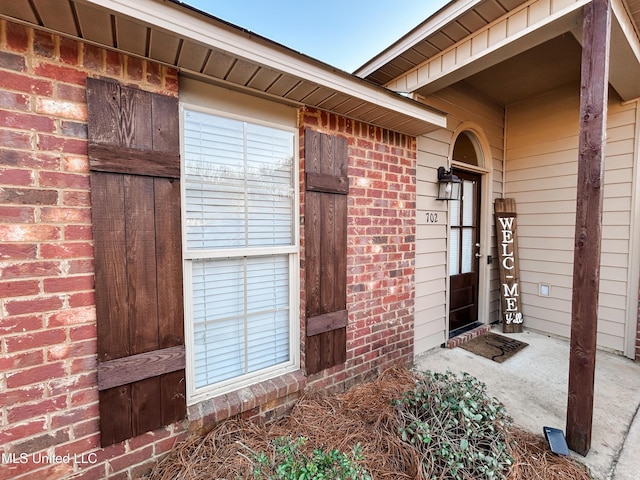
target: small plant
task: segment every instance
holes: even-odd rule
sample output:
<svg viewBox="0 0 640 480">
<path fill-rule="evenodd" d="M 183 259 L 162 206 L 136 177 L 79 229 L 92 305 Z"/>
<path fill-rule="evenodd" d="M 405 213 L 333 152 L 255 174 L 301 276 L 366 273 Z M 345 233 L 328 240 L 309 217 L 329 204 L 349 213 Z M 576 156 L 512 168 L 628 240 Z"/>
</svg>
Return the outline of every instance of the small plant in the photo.
<svg viewBox="0 0 640 480">
<path fill-rule="evenodd" d="M 371 476 L 367 472 L 358 462 L 363 459 L 359 443 L 352 449 L 351 456 L 334 449 L 326 452 L 322 449 L 314 449 L 310 457 L 299 450 L 307 440 L 304 436 L 294 439 L 287 437 L 279 437 L 271 441 L 272 450 L 270 455 L 264 452 L 256 452 L 249 450 L 250 453 L 248 457 L 253 466 L 253 477 L 262 480 L 371 480 Z"/>
<path fill-rule="evenodd" d="M 419 450 L 423 459 L 423 477 L 432 479 L 449 478 L 458 480 L 467 479 L 503 479 L 513 461 L 508 452 L 504 431 L 511 423 L 511 419 L 507 416 L 503 406 L 497 399 L 488 397 L 485 384 L 465 372 L 461 378 L 450 372 L 443 374 L 427 371 L 419 374 L 414 390 L 407 392 L 403 398 L 394 402 L 400 423 L 399 432 L 403 440 Z"/>
</svg>

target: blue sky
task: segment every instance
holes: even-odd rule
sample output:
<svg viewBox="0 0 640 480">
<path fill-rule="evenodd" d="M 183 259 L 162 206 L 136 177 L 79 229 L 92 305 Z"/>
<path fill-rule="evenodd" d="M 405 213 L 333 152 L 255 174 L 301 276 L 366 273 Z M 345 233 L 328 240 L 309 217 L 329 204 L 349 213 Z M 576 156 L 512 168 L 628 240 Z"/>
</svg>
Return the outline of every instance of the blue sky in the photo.
<svg viewBox="0 0 640 480">
<path fill-rule="evenodd" d="M 324 0 L 308 2 L 297 0 L 182 0 L 192 6 L 305 54 L 346 71 L 352 72 L 445 5 L 448 0 Z"/>
</svg>

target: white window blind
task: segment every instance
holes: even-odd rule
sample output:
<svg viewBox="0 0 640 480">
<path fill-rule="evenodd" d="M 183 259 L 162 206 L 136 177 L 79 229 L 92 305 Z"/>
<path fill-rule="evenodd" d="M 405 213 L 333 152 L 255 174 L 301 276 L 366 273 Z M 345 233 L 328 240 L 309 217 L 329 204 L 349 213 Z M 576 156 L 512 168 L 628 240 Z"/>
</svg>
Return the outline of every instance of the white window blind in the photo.
<svg viewBox="0 0 640 480">
<path fill-rule="evenodd" d="M 192 380 L 195 392 L 202 389 L 214 391 L 240 383 L 250 383 L 252 378 L 264 371 L 295 363 L 291 351 L 294 317 L 292 283 L 293 256 L 297 255 L 295 228 L 294 131 L 262 125 L 185 108 L 183 118 L 185 253 L 189 284 L 192 339 Z"/>
<path fill-rule="evenodd" d="M 453 201 L 449 202 L 451 221 L 451 226 L 460 226 L 460 201 Z"/>
<path fill-rule="evenodd" d="M 462 228 L 462 246 L 461 273 L 470 273 L 473 269 L 472 258 L 473 260 L 473 251 L 474 247 L 472 233 L 473 235 L 473 228 Z"/>
<path fill-rule="evenodd" d="M 475 207 L 474 202 L 475 198 L 474 181 L 464 180 L 463 185 L 463 197 L 461 202 L 453 202 L 456 203 L 462 203 L 463 208 L 462 217 L 462 226 L 474 226 L 474 211 Z"/>
<path fill-rule="evenodd" d="M 459 257 L 460 253 L 460 229 L 454 229 L 452 228 L 450 232 L 450 249 L 449 256 L 450 254 L 449 265 L 449 275 L 456 275 L 460 273 L 460 261 Z"/>
<path fill-rule="evenodd" d="M 292 210 L 294 195 L 292 180 L 293 158 L 293 136 L 291 132 L 194 111 L 186 111 L 184 124 L 185 174 L 187 185 L 186 209 L 187 245 L 189 249 L 200 249 L 292 245 L 293 223 Z"/>
<path fill-rule="evenodd" d="M 277 256 L 234 259 L 194 260 L 192 266 L 195 385 L 199 388 L 262 369 L 289 360 L 289 263 L 286 254 Z"/>
</svg>

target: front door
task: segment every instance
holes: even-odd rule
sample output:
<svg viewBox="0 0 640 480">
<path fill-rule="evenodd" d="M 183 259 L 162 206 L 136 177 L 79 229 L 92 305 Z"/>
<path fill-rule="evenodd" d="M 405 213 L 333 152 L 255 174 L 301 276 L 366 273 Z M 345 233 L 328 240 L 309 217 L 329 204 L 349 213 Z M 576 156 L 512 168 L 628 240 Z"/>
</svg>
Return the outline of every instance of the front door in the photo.
<svg viewBox="0 0 640 480">
<path fill-rule="evenodd" d="M 460 333 L 478 321 L 478 293 L 480 257 L 480 216 L 481 176 L 473 173 L 457 170 L 453 172 L 462 180 L 460 201 L 450 201 L 450 210 L 451 214 L 449 267 L 450 285 L 449 333 L 450 338 Z"/>
</svg>

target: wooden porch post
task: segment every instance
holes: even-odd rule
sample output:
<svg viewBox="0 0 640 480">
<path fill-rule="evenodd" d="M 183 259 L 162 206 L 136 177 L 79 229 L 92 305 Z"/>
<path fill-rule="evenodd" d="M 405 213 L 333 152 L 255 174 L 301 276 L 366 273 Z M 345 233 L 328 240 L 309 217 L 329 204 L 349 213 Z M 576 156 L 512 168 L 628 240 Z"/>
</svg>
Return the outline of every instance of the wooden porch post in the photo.
<svg viewBox="0 0 640 480">
<path fill-rule="evenodd" d="M 598 302 L 600 271 L 603 191 L 602 185 L 607 114 L 611 11 L 610 0 L 592 0 L 584 9 L 583 40 L 581 79 L 579 150 L 572 306 L 567 418 L 567 443 L 572 450 L 584 456 L 590 450 L 592 429 Z"/>
</svg>

